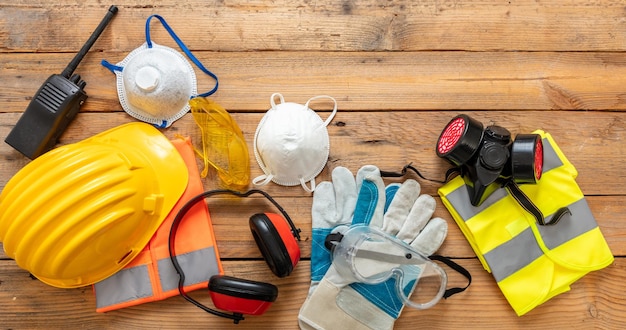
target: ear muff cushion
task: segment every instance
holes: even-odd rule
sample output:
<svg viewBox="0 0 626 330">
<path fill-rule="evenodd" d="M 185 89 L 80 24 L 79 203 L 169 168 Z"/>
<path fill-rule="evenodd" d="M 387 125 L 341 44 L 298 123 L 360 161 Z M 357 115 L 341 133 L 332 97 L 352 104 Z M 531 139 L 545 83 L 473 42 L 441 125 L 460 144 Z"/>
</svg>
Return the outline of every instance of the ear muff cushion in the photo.
<svg viewBox="0 0 626 330">
<path fill-rule="evenodd" d="M 274 285 L 269 283 L 253 281 L 229 276 L 219 275 L 215 275 L 210 278 L 208 287 L 209 291 L 239 298 L 254 300 L 259 300 L 269 302 L 274 302 L 278 295 L 278 288 Z"/>
<path fill-rule="evenodd" d="M 270 268 L 275 275 L 279 277 L 284 277 L 290 274 L 294 268 L 300 257 L 300 251 L 296 241 L 291 232 L 286 220 L 279 215 L 271 213 L 262 213 L 251 216 L 249 222 L 250 228 L 256 243 L 264 258 Z"/>
</svg>

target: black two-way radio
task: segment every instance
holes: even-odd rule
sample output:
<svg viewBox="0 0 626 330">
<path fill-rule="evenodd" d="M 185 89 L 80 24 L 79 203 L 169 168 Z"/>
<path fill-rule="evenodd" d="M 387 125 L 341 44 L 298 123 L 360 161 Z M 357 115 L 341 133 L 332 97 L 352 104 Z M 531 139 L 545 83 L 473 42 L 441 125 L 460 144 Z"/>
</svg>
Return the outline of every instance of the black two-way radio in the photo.
<svg viewBox="0 0 626 330">
<path fill-rule="evenodd" d="M 61 135 L 80 110 L 80 106 L 86 101 L 87 95 L 84 90 L 86 82 L 81 79 L 80 75 L 73 73 L 76 68 L 119 9 L 115 6 L 111 6 L 103 19 L 87 41 L 61 74 L 54 74 L 50 76 L 37 92 L 20 118 L 4 141 L 30 159 L 34 159 L 54 147 Z"/>
</svg>

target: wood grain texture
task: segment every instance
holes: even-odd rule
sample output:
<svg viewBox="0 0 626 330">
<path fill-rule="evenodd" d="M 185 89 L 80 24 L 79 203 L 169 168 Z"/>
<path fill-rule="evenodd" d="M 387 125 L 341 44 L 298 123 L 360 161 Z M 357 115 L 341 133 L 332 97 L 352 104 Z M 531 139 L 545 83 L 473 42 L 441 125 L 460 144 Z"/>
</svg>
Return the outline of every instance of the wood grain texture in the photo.
<svg viewBox="0 0 626 330">
<path fill-rule="evenodd" d="M 189 1 L 181 2 L 170 0 L 147 4 L 141 1 L 119 1 L 120 11 L 115 23 L 99 42 L 96 49 L 111 49 L 128 51 L 138 46 L 143 37 L 143 22 L 150 14 L 161 14 L 192 49 L 208 49 L 216 51 L 285 50 L 359 51 L 486 50 L 513 51 L 624 51 L 626 43 L 626 34 L 623 2 L 611 0 L 587 1 L 582 0 L 549 2 L 526 0 L 512 2 L 492 0 L 470 1 L 455 0 L 397 1 L 374 0 L 356 1 L 299 1 L 287 0 L 270 2 L 259 0 L 245 2 L 215 1 Z M 67 52 L 77 50 L 100 20 L 108 6 L 94 0 L 81 2 L 62 1 L 52 7 L 45 1 L 2 1 L 3 12 L 0 18 L 0 30 L 9 32 L 0 36 L 3 51 L 20 51 Z M 165 37 L 165 31 L 155 29 L 155 41 Z M 85 28 L 75 29 L 59 29 L 66 23 Z"/>
<path fill-rule="evenodd" d="M 203 65 L 218 75 L 221 85 L 215 99 L 231 111 L 266 111 L 269 107 L 269 98 L 272 93 L 281 92 L 288 101 L 305 103 L 308 98 L 321 94 L 332 95 L 338 100 L 340 110 L 455 110 L 626 110 L 626 98 L 621 77 L 626 76 L 626 60 L 621 53 L 553 52 L 445 52 L 435 51 L 413 52 L 327 52 L 300 51 L 227 52 L 195 51 L 196 55 Z M 24 109 L 41 84 L 50 74 L 60 73 L 74 54 L 30 53 L 0 53 L 0 69 L 3 75 L 0 96 L 5 111 L 18 112 Z M 117 97 L 115 75 L 99 64 L 103 58 L 113 63 L 121 62 L 128 52 L 90 52 L 76 70 L 87 83 L 86 91 L 89 97 L 82 111 L 106 112 L 122 110 Z M 197 69 L 198 91 L 205 92 L 214 87 L 214 81 Z M 177 47 L 171 40 L 167 40 L 170 47 Z"/>
<path fill-rule="evenodd" d="M 622 1 L 608 0 L 509 1 L 427 0 L 423 1 L 349 0 L 157 1 L 122 0 L 118 2 L 119 12 L 76 70 L 87 83 L 88 101 L 60 140 L 59 146 L 76 142 L 133 120 L 119 106 L 114 75 L 99 63 L 103 58 L 115 64 L 145 41 L 145 19 L 152 14 L 162 15 L 201 62 L 219 77 L 219 91 L 211 97 L 227 109 L 242 128 L 250 150 L 257 125 L 269 107 L 270 94 L 280 91 L 289 102 L 304 103 L 312 96 L 324 94 L 337 98 L 339 112 L 328 127 L 331 145 L 329 161 L 317 181 L 330 180 L 333 168 L 343 165 L 355 173 L 364 164 L 375 164 L 384 170 L 397 171 L 410 162 L 428 178 L 441 179 L 450 165 L 435 155 L 434 146 L 443 126 L 456 114 L 466 113 L 486 124 L 496 123 L 516 134 L 542 129 L 550 133 L 578 171 L 577 181 L 615 257 L 615 262 L 605 269 L 588 274 L 571 286 L 571 290 L 555 297 L 524 316 L 517 318 L 490 274 L 484 270 L 461 231 L 436 195 L 439 184 L 419 179 L 423 193 L 437 197 L 435 216 L 445 219 L 450 231 L 439 253 L 450 256 L 469 269 L 473 277 L 471 288 L 425 311 L 405 310 L 395 326 L 399 329 L 620 329 L 626 322 L 626 310 L 623 293 L 626 281 L 626 203 L 624 166 L 626 159 L 626 7 Z M 291 276 L 279 279 L 271 274 L 255 245 L 246 221 L 251 214 L 272 209 L 264 199 L 256 197 L 243 200 L 219 197 L 208 200 L 218 246 L 226 274 L 276 284 L 280 291 L 279 298 L 264 316 L 249 316 L 239 326 L 207 314 L 178 297 L 103 314 L 95 313 L 95 298 L 91 288 L 56 289 L 33 278 L 0 250 L 0 329 L 297 329 L 297 315 L 308 291 L 311 248 L 311 196 L 299 187 L 286 187 L 270 184 L 264 187 L 289 213 L 302 232 L 302 259 Z M 109 5 L 95 0 L 80 1 L 0 0 L 0 138 L 5 138 L 47 76 L 61 72 L 100 21 Z M 30 161 L 5 143 L 0 143 L 0 189 L 4 189 L 11 178 Z M 167 137 L 188 136 L 199 147 L 200 131 L 189 113 L 163 132 Z M 176 45 L 154 19 L 151 29 L 152 41 L 177 49 Z M 211 89 L 214 81 L 196 69 L 199 92 Z M 323 119 L 327 117 L 332 104 L 318 101 L 313 105 Z M 206 190 L 219 187 L 215 173 L 202 180 Z M 262 173 L 251 152 L 250 157 L 252 178 Z M 464 286 L 464 278 L 450 272 L 450 285 Z M 207 292 L 195 292 L 191 295 L 211 306 Z"/>
<path fill-rule="evenodd" d="M 318 180 L 330 180 L 329 172 L 336 166 L 345 166 L 355 173 L 363 164 L 374 164 L 385 170 L 398 172 L 405 164 L 412 163 L 427 177 L 442 180 L 445 172 L 451 165 L 437 157 L 434 151 L 435 144 L 442 129 L 456 113 L 465 113 L 485 123 L 495 123 L 507 127 L 514 134 L 531 132 L 540 128 L 550 133 L 579 173 L 577 181 L 586 195 L 618 195 L 623 193 L 623 184 L 626 180 L 626 176 L 621 166 L 625 156 L 623 142 L 626 137 L 626 112 L 529 111 L 387 111 L 365 112 L 340 110 L 328 128 L 331 146 L 328 166 Z M 88 113 L 79 114 L 60 140 L 60 145 L 76 142 L 110 128 L 129 122 L 133 119 L 123 112 L 105 113 Z M 262 174 L 252 153 L 254 133 L 264 113 L 233 113 L 233 117 L 239 124 L 247 141 L 250 152 L 251 176 L 255 177 Z M 7 161 L 1 169 L 0 184 L 4 185 L 27 161 L 21 154 L 3 142 L 0 146 L 0 157 Z M 201 144 L 200 131 L 190 113 L 163 133 L 172 140 L 178 134 L 190 137 L 198 148 Z M 19 117 L 19 113 L 0 113 L 0 136 L 6 136 Z M 282 187 L 272 184 L 265 187 L 273 194 L 296 194 L 300 196 L 309 196 L 300 187 Z M 424 180 L 423 184 L 425 192 L 435 196 L 438 185 Z M 215 180 L 205 179 L 206 188 L 217 187 Z M 329 112 L 321 111 L 320 115 L 325 118 Z"/>
<path fill-rule="evenodd" d="M 69 290 L 53 288 L 29 277 L 28 273 L 5 261 L 0 261 L 0 303 L 3 327 L 8 329 L 57 328 L 116 329 L 144 329 L 151 328 L 174 329 L 184 328 L 195 329 L 217 328 L 248 329 L 297 329 L 296 314 L 305 298 L 309 284 L 308 271 L 309 261 L 302 261 L 291 276 L 281 279 L 274 278 L 262 261 L 224 261 L 226 274 L 255 280 L 271 282 L 279 287 L 279 296 L 267 313 L 261 316 L 249 316 L 236 327 L 228 320 L 214 317 L 200 310 L 178 297 L 103 314 L 95 313 L 95 298 L 90 287 Z M 554 298 L 522 317 L 517 317 L 505 300 L 490 274 L 483 270 L 476 258 L 456 260 L 473 274 L 472 289 L 441 302 L 431 309 L 422 311 L 406 309 L 396 324 L 398 329 L 412 329 L 416 327 L 431 329 L 465 329 L 469 328 L 490 329 L 523 329 L 544 327 L 580 329 L 619 329 L 626 321 L 626 307 L 620 303 L 623 284 L 626 279 L 626 266 L 622 257 L 607 268 L 587 275 L 572 285 L 571 290 Z M 210 307 L 212 303 L 205 292 L 197 291 L 192 296 Z M 464 280 L 451 273 L 450 285 L 464 285 Z"/>
</svg>

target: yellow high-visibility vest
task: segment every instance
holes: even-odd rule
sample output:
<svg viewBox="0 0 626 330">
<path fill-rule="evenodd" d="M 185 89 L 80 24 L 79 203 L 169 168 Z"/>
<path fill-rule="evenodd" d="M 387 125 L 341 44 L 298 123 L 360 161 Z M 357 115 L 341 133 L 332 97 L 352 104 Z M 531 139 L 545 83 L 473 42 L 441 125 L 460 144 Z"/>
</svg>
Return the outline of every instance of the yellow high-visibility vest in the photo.
<svg viewBox="0 0 626 330">
<path fill-rule="evenodd" d="M 553 214 L 564 206 L 572 212 L 553 225 L 539 225 L 535 217 L 524 210 L 506 188 L 499 188 L 477 207 L 471 205 L 469 195 L 463 179 L 459 175 L 437 190 L 443 202 L 467 239 L 485 269 L 493 275 L 499 287 L 519 317 L 553 297 L 569 290 L 571 284 L 589 272 L 601 269 L 611 264 L 614 259 L 582 192 L 575 181 L 577 171 L 564 155 L 550 135 L 542 131 L 535 131 L 542 136 L 544 153 L 543 174 L 537 184 L 523 184 L 518 186 L 540 210 L 548 223 Z"/>
<path fill-rule="evenodd" d="M 189 182 L 184 193 L 147 245 L 130 264 L 110 277 L 94 285 L 97 312 L 106 312 L 149 302 L 162 300 L 179 294 L 178 286 L 179 276 L 172 263 L 169 252 L 169 234 L 174 219 L 180 209 L 188 200 L 204 191 L 197 166 L 194 151 L 189 138 L 171 141 L 183 158 L 189 171 Z M 175 249 L 178 261 L 183 269 L 185 275 L 184 292 L 200 289 L 207 289 L 210 276 L 224 273 L 220 261 L 212 225 L 207 206 L 203 203 L 199 203 L 189 210 L 185 218 L 178 228 Z"/>
</svg>

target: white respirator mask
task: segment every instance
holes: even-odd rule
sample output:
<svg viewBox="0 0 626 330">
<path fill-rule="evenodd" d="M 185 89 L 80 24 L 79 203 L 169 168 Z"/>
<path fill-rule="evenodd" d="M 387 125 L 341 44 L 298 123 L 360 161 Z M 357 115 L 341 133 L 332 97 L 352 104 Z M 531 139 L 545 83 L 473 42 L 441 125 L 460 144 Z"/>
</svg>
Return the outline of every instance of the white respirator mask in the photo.
<svg viewBox="0 0 626 330">
<path fill-rule="evenodd" d="M 120 62 L 114 65 L 103 59 L 102 64 L 117 75 L 117 91 L 120 103 L 125 111 L 134 118 L 154 125 L 160 128 L 168 127 L 187 113 L 190 109 L 189 100 L 197 96 L 208 96 L 214 93 L 218 87 L 217 76 L 204 67 L 160 15 L 152 15 L 147 19 L 145 28 L 146 42 L 130 53 Z M 153 17 L 157 18 L 187 56 L 200 69 L 215 80 L 215 87 L 208 92 L 197 95 L 197 87 L 196 76 L 193 68 L 183 55 L 174 49 L 154 43 L 150 38 L 150 22 Z"/>
<path fill-rule="evenodd" d="M 274 92 L 270 99 L 271 107 L 259 123 L 254 138 L 254 153 L 258 163 L 264 174 L 252 180 L 254 185 L 266 185 L 270 180 L 280 185 L 289 186 L 301 185 L 308 193 L 315 190 L 315 178 L 324 168 L 328 159 L 330 146 L 327 126 L 336 114 L 337 110 L 337 102 L 333 97 L 323 95 L 311 98 L 303 105 L 284 101 L 283 95 Z M 334 104 L 333 110 L 324 122 L 309 106 L 310 102 L 322 98 L 330 99 Z M 274 102 L 277 96 L 279 99 L 279 103 Z"/>
</svg>

